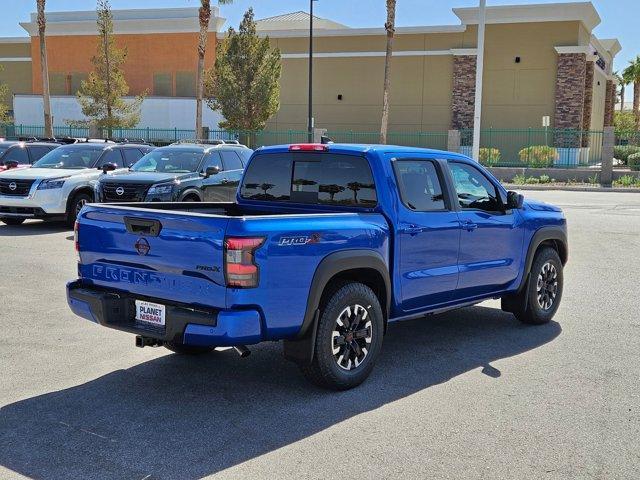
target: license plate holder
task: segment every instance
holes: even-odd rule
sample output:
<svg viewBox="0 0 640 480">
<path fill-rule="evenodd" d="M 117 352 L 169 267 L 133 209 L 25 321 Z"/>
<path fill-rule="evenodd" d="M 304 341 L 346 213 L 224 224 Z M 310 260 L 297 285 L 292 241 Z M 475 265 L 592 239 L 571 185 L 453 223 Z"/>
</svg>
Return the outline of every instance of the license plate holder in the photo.
<svg viewBox="0 0 640 480">
<path fill-rule="evenodd" d="M 151 325 L 158 327 L 165 327 L 166 323 L 166 306 L 152 302 L 140 300 L 135 300 L 135 305 L 136 311 L 135 316 L 135 320 L 144 324 Z"/>
</svg>

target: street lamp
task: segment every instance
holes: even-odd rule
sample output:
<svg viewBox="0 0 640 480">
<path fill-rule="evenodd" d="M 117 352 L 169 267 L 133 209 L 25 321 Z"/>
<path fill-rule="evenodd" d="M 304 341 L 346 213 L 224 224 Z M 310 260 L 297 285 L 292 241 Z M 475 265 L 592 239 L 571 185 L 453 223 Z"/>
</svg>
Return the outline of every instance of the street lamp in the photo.
<svg viewBox="0 0 640 480">
<path fill-rule="evenodd" d="M 309 38 L 309 59 L 308 70 L 309 74 L 308 85 L 308 140 L 310 144 L 313 140 L 314 121 L 313 116 L 313 96 L 312 92 L 313 74 L 313 20 L 314 16 L 313 11 L 313 4 L 315 0 L 310 0 L 310 15 Z"/>
<path fill-rule="evenodd" d="M 479 162 L 481 127 L 482 105 L 483 74 L 484 60 L 485 27 L 486 25 L 486 0 L 480 0 L 477 47 L 476 74 L 475 103 L 474 110 L 474 122 L 472 158 Z"/>
</svg>

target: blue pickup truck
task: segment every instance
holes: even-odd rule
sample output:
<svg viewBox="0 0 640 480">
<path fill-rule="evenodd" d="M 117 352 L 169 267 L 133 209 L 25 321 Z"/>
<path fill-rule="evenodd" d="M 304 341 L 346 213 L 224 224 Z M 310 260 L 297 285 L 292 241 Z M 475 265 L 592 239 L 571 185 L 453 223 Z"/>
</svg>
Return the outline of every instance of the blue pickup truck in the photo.
<svg viewBox="0 0 640 480">
<path fill-rule="evenodd" d="M 517 192 L 507 192 L 489 172 L 465 156 L 447 152 L 406 147 L 328 144 L 299 144 L 261 148 L 253 154 L 245 171 L 235 203 L 151 203 L 89 204 L 82 209 L 75 228 L 79 278 L 67 286 L 68 305 L 76 314 L 101 325 L 136 334 L 136 346 L 164 346 L 178 353 L 204 353 L 222 346 L 235 347 L 241 355 L 248 352 L 246 345 L 283 340 L 285 357 L 298 363 L 305 377 L 319 385 L 336 390 L 352 388 L 366 379 L 380 353 L 388 322 L 424 316 L 501 297 L 502 308 L 529 325 L 549 322 L 559 307 L 563 284 L 563 269 L 568 257 L 566 221 L 560 208 L 525 199 Z"/>
</svg>

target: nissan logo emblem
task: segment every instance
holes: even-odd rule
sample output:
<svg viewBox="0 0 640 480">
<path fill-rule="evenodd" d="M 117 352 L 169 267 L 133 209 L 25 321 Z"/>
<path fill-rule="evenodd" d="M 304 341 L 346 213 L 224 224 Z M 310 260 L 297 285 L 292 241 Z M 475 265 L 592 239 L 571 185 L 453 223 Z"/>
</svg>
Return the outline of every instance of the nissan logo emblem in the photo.
<svg viewBox="0 0 640 480">
<path fill-rule="evenodd" d="M 15 182 L 11 182 L 9 185 L 9 188 L 11 191 L 15 191 L 17 188 L 17 184 Z"/>
<path fill-rule="evenodd" d="M 115 191 L 117 195 L 122 196 L 125 192 L 124 188 L 121 186 L 119 187 L 117 187 Z"/>
</svg>

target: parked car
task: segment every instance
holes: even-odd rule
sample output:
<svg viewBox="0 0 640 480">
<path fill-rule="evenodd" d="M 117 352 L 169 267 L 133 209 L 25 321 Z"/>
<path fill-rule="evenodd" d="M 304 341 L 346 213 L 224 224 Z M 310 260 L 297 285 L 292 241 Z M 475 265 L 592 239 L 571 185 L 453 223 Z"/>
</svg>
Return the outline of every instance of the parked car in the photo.
<svg viewBox="0 0 640 480">
<path fill-rule="evenodd" d="M 152 202 L 191 201 L 226 202 L 234 200 L 244 167 L 253 151 L 245 146 L 221 144 L 213 145 L 185 144 L 178 144 L 156 149 L 143 158 L 128 170 L 120 171 L 100 179 L 97 189 L 99 202 Z"/>
<path fill-rule="evenodd" d="M 103 141 L 99 143 L 86 142 L 60 146 L 45 155 L 28 169 L 17 169 L 3 172 L 0 176 L 0 220 L 9 225 L 18 225 L 30 218 L 46 219 L 51 218 L 62 218 L 72 224 L 83 205 L 94 200 L 94 182 L 109 171 L 129 166 L 136 162 L 153 148 L 145 145 L 119 144 Z"/>
<path fill-rule="evenodd" d="M 408 147 L 306 144 L 258 148 L 247 166 L 235 204 L 206 204 L 153 203 L 85 206 L 77 220 L 75 241 L 79 256 L 79 279 L 67 285 L 69 307 L 79 316 L 111 328 L 136 334 L 137 346 L 163 346 L 180 353 L 203 353 L 219 346 L 233 346 L 246 355 L 246 345 L 283 339 L 285 356 L 299 363 L 307 379 L 334 390 L 357 386 L 369 375 L 380 352 L 388 323 L 471 305 L 493 298 L 502 298 L 502 308 L 529 325 L 549 323 L 559 307 L 563 286 L 563 270 L 568 254 L 566 221 L 560 208 L 524 198 L 516 192 L 507 192 L 483 166 L 459 154 Z"/>
<path fill-rule="evenodd" d="M 5 141 L 0 143 L 0 172 L 16 168 L 24 168 L 30 166 L 52 150 L 60 146 L 60 143 L 46 142 L 19 142 Z"/>
</svg>

